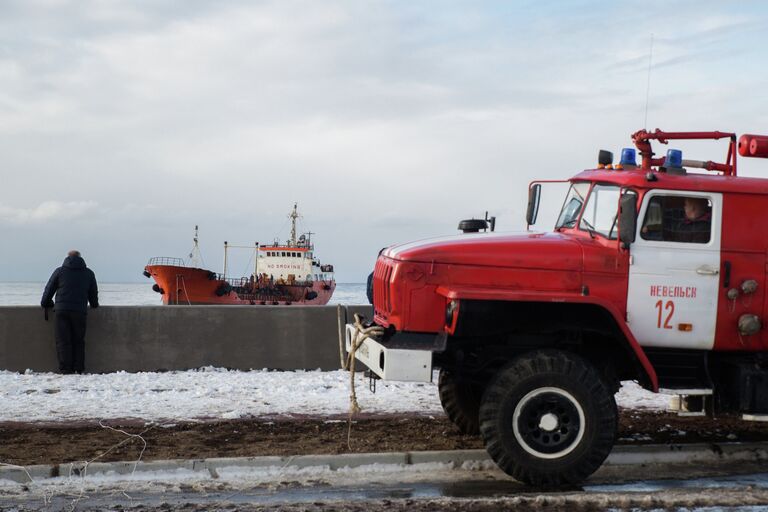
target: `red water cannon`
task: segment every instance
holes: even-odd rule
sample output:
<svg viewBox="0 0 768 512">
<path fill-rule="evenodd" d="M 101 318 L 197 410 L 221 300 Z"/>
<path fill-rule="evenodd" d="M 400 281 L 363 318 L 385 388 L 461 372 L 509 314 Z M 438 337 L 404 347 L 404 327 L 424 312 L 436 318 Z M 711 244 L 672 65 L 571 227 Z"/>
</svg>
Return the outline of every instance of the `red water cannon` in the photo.
<svg viewBox="0 0 768 512">
<path fill-rule="evenodd" d="M 749 157 L 768 158 L 768 136 L 763 135 L 745 134 L 739 138 L 738 145 L 738 152 L 740 156 Z"/>
<path fill-rule="evenodd" d="M 632 139 L 642 156 L 642 169 L 651 171 L 653 166 L 660 167 L 665 166 L 665 158 L 654 158 L 650 140 L 655 140 L 663 144 L 667 144 L 669 140 L 716 140 L 724 138 L 730 138 L 725 164 L 711 161 L 683 160 L 682 164 L 688 167 L 695 167 L 713 171 L 721 172 L 725 175 L 732 176 L 737 175 L 737 163 L 736 158 L 737 150 L 736 133 L 714 131 L 710 132 L 665 132 L 658 129 L 652 132 L 643 129 L 633 134 Z M 760 144 L 768 144 L 768 137 L 756 136 L 750 137 L 761 137 L 765 140 Z M 766 148 L 766 157 L 768 157 L 768 146 L 760 146 Z M 743 155 L 740 148 L 739 153 Z"/>
</svg>

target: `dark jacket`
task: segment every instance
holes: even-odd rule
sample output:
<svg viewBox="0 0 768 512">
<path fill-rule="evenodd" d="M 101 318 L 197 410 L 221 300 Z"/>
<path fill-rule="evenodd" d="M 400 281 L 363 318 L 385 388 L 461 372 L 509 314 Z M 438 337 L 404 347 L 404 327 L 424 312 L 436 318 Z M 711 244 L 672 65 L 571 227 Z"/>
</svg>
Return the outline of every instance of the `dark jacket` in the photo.
<svg viewBox="0 0 768 512">
<path fill-rule="evenodd" d="M 81 256 L 68 256 L 64 261 L 63 265 L 53 272 L 45 288 L 41 301 L 41 307 L 53 307 L 57 311 L 73 311 L 87 313 L 88 302 L 94 308 L 98 307 L 98 292 L 95 274 L 87 268 L 85 262 Z M 55 293 L 55 307 L 53 300 Z"/>
<path fill-rule="evenodd" d="M 692 243 L 709 243 L 711 234 L 711 214 L 707 212 L 693 220 L 685 218 L 675 226 L 675 235 L 673 241 Z"/>
</svg>

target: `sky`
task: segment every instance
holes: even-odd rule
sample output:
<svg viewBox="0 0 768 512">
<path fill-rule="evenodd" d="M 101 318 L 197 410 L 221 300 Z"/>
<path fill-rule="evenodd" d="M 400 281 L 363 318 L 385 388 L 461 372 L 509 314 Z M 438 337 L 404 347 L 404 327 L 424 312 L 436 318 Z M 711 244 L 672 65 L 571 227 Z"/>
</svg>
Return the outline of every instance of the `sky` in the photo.
<svg viewBox="0 0 768 512">
<path fill-rule="evenodd" d="M 498 231 L 522 231 L 528 183 L 534 179 L 565 179 L 596 164 L 598 150 L 629 146 L 629 135 L 640 128 L 768 133 L 768 71 L 763 54 L 768 40 L 768 6 L 759 2 L 682 1 L 573 2 L 298 0 L 254 1 L 0 0 L 0 281 L 44 281 L 69 249 L 79 249 L 102 282 L 142 281 L 141 270 L 151 256 L 188 256 L 196 224 L 206 268 L 222 271 L 224 242 L 245 245 L 288 237 L 287 215 L 296 201 L 303 216 L 299 229 L 313 232 L 317 257 L 335 265 L 338 282 L 363 282 L 382 246 L 455 232 L 460 219 L 496 215 Z M 680 144 L 687 158 L 725 160 L 726 143 Z M 740 174 L 768 176 L 768 161 L 741 159 Z M 250 254 L 242 250 L 230 259 L 231 274 L 247 273 Z M 559 205 L 563 197 L 543 197 Z"/>
</svg>

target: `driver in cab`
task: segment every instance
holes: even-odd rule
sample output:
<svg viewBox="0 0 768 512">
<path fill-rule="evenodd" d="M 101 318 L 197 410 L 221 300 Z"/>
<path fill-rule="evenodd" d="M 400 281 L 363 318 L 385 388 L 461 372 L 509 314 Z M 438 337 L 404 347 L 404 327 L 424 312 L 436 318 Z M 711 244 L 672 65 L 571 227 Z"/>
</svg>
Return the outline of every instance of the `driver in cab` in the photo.
<svg viewBox="0 0 768 512">
<path fill-rule="evenodd" d="M 675 226 L 673 230 L 673 241 L 692 243 L 708 243 L 710 238 L 711 226 L 711 208 L 707 199 L 703 198 L 686 197 L 684 201 L 684 216 Z"/>
</svg>

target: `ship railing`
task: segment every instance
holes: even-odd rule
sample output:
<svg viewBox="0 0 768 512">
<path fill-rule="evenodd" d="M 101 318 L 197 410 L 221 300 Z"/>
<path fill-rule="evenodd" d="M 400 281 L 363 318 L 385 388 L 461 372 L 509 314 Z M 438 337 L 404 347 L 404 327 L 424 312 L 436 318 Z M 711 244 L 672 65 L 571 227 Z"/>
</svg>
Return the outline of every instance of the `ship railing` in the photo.
<svg viewBox="0 0 768 512">
<path fill-rule="evenodd" d="M 154 257 L 149 259 L 147 266 L 160 265 L 178 266 L 183 267 L 185 266 L 185 262 L 182 258 L 168 257 Z"/>
<path fill-rule="evenodd" d="M 277 243 L 273 243 L 271 244 L 260 244 L 259 247 L 261 250 L 280 249 L 284 250 L 288 250 L 296 248 L 301 249 L 306 249 L 312 251 L 314 250 L 314 244 L 305 244 L 299 243 L 295 245 L 288 243 L 283 244 Z"/>
<path fill-rule="evenodd" d="M 220 273 L 216 275 L 216 279 L 224 282 L 228 284 L 233 287 L 241 287 L 246 285 L 250 283 L 250 277 L 232 278 L 228 278 L 224 276 L 225 275 Z"/>
<path fill-rule="evenodd" d="M 265 284 L 258 281 L 253 282 L 250 277 L 232 278 L 226 277 L 222 274 L 216 274 L 216 279 L 224 282 L 228 284 L 233 288 L 252 288 L 252 284 L 261 285 L 262 288 Z M 311 287 L 313 285 L 313 281 L 301 280 L 295 280 L 290 283 L 286 280 L 281 281 L 273 278 L 270 286 L 287 285 Z"/>
</svg>

